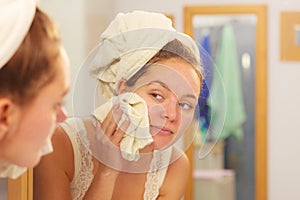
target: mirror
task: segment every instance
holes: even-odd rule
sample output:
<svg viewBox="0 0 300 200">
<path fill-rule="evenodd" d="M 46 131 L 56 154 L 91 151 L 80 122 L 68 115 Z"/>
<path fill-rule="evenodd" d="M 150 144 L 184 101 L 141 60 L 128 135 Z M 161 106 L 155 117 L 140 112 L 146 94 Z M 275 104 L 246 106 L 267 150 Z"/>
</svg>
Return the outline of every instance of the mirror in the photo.
<svg viewBox="0 0 300 200">
<path fill-rule="evenodd" d="M 233 21 L 235 20 L 237 15 L 238 15 L 237 19 L 244 18 L 241 16 L 245 15 L 246 21 L 250 14 L 250 18 L 254 16 L 256 21 L 255 30 L 255 41 L 254 45 L 255 51 L 255 67 L 252 86 L 253 85 L 254 88 L 252 92 L 254 105 L 253 109 L 254 121 L 253 132 L 255 136 L 253 148 L 254 155 L 253 170 L 254 184 L 253 182 L 254 199 L 259 200 L 267 199 L 267 115 L 267 67 L 266 34 L 267 30 L 266 17 L 267 8 L 263 5 L 228 5 L 224 6 L 217 5 L 213 6 L 189 6 L 184 8 L 184 31 L 188 34 L 194 37 L 193 17 L 199 18 L 200 22 L 210 17 L 218 17 L 222 18 L 233 17 Z M 16 180 L 8 180 L 8 199 L 23 199 L 21 200 L 32 199 L 32 170 Z M 86 49 L 84 40 L 78 40 L 79 44 L 77 44 L 80 48 L 73 48 L 67 45 L 70 48 L 67 50 L 75 55 L 74 63 L 80 63 Z M 195 182 L 191 172 L 185 199 L 190 200 L 194 199 L 194 190 Z M 100 14 L 107 13 L 106 10 L 111 10 L 111 3 L 107 0 L 107 5 L 103 7 L 103 1 L 100 7 L 92 6 L 98 9 L 92 9 Z M 197 150 L 196 146 L 190 146 L 187 152 L 187 154 L 192 164 L 195 163 L 195 159 L 194 155 Z M 58 16 L 65 19 L 64 21 L 66 24 L 70 24 L 68 19 L 74 20 L 74 18 L 66 18 L 63 14 Z M 80 26 L 77 32 L 80 37 L 86 29 Z M 67 26 L 67 30 L 71 29 L 71 32 L 66 32 L 66 36 L 74 35 L 74 31 Z M 76 3 L 78 9 L 82 7 L 81 2 Z M 76 13 L 76 18 L 78 22 L 81 15 L 80 15 Z M 95 13 L 91 13 L 91 17 L 95 17 Z M 49 6 L 54 9 L 57 5 Z M 99 8 L 103 9 L 103 12 L 99 12 Z M 245 61 L 247 64 L 247 55 Z M 68 2 L 64 4 L 70 5 Z M 97 37 L 89 37 L 93 39 Z M 105 19 L 110 17 L 105 16 Z M 63 6 L 57 6 L 61 8 Z"/>
<path fill-rule="evenodd" d="M 233 176 L 233 180 L 227 179 L 225 181 L 232 181 L 233 188 L 228 187 L 218 188 L 221 195 L 225 194 L 228 188 L 234 193 L 229 199 L 247 199 L 245 198 L 260 200 L 267 199 L 267 62 L 266 37 L 267 23 L 266 19 L 267 9 L 265 5 L 227 5 L 219 6 L 188 6 L 184 8 L 184 31 L 197 41 L 205 34 L 209 32 L 211 41 L 212 51 L 210 58 L 215 59 L 215 54 L 213 49 L 217 46 L 216 36 L 225 25 L 230 24 L 235 32 L 238 56 L 241 73 L 241 85 L 247 118 L 243 126 L 243 138 L 240 140 L 236 140 L 229 137 L 223 140 L 223 145 L 215 145 L 210 154 L 221 149 L 223 155 L 216 158 L 223 163 L 224 169 L 229 169 L 224 176 Z M 191 145 L 187 151 L 187 154 L 191 162 L 192 169 L 190 174 L 187 192 L 184 199 L 200 199 L 196 191 L 195 186 L 199 190 L 198 180 L 199 176 L 196 172 L 204 172 L 199 169 L 199 161 L 203 162 L 196 156 L 200 146 L 195 145 Z M 213 190 L 212 182 L 208 182 L 211 175 L 208 173 L 202 175 L 206 180 L 202 181 L 204 185 L 210 185 L 209 190 Z M 227 199 L 224 195 L 222 199 Z"/>
</svg>

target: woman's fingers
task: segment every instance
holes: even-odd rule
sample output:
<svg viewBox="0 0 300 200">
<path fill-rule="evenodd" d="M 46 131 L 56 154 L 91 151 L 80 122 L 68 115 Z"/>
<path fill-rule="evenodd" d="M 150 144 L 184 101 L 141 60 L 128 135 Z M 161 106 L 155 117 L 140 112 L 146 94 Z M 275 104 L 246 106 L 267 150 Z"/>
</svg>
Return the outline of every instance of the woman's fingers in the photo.
<svg viewBox="0 0 300 200">
<path fill-rule="evenodd" d="M 118 126 L 118 123 L 121 118 L 123 112 L 122 111 L 120 108 L 119 104 L 115 104 L 107 115 L 103 122 L 102 121 L 101 127 L 105 135 L 110 138 L 114 133 L 116 130 Z"/>
<path fill-rule="evenodd" d="M 101 123 L 98 121 L 95 128 L 96 133 L 95 142 L 91 144 L 91 149 L 95 150 L 92 152 L 97 152 L 96 158 L 102 163 L 108 167 L 113 166 L 114 169 L 125 169 L 124 167 L 127 161 L 123 158 L 120 149 L 120 143 L 122 140 L 130 125 L 130 119 L 126 115 L 121 112 L 116 113 L 113 107 L 109 115 L 107 115 L 106 119 Z M 110 172 L 109 167 L 107 172 Z"/>
<path fill-rule="evenodd" d="M 112 108 L 110 112 L 108 113 L 106 117 L 100 125 L 100 130 L 97 131 L 99 131 L 101 130 L 103 136 L 105 135 L 108 141 L 110 140 L 114 145 L 119 147 L 120 146 L 120 142 L 122 139 L 126 131 L 130 124 L 130 120 L 127 118 L 124 119 L 121 125 L 118 126 L 122 117 L 123 113 L 121 109 L 119 104 L 115 104 Z M 101 134 L 98 133 L 98 141 L 101 137 Z"/>
<path fill-rule="evenodd" d="M 111 140 L 115 145 L 120 146 L 120 143 L 126 131 L 130 124 L 130 123 L 129 119 L 126 118 L 118 129 L 116 129 L 114 133 L 111 137 Z"/>
</svg>

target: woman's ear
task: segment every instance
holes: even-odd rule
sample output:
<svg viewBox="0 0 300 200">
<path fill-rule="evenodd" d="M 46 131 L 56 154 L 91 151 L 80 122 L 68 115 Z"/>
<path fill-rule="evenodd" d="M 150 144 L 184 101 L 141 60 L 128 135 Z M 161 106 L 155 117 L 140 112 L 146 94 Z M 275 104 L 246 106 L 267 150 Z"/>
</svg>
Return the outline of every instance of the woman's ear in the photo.
<svg viewBox="0 0 300 200">
<path fill-rule="evenodd" d="M 126 79 L 122 78 L 117 84 L 117 94 L 120 94 L 126 92 L 128 90 L 128 86 L 126 84 Z"/>
<path fill-rule="evenodd" d="M 8 131 L 10 123 L 12 117 L 11 114 L 12 114 L 11 111 L 15 105 L 14 104 L 9 98 L 0 98 L 0 141 L 3 138 Z"/>
</svg>

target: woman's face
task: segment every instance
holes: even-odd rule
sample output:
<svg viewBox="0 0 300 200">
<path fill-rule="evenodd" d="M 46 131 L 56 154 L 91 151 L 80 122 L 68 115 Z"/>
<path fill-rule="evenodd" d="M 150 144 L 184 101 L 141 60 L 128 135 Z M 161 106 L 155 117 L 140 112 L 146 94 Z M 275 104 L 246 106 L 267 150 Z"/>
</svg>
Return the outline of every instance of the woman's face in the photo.
<svg viewBox="0 0 300 200">
<path fill-rule="evenodd" d="M 37 164 L 42 154 L 42 150 L 47 142 L 49 142 L 57 122 L 61 122 L 65 120 L 66 116 L 62 103 L 63 99 L 67 92 L 69 87 L 69 65 L 67 56 L 64 50 L 61 48 L 61 53 L 57 60 L 55 60 L 54 64 L 57 70 L 55 79 L 50 83 L 41 89 L 38 94 L 32 102 L 24 107 L 17 107 L 17 116 L 15 121 L 10 128 L 7 140 L 7 160 L 12 163 L 22 166 L 31 167 Z"/>
<path fill-rule="evenodd" d="M 173 58 L 157 62 L 149 67 L 144 75 L 139 78 L 134 86 L 130 90 L 136 93 L 144 99 L 148 106 L 150 131 L 154 140 L 153 144 L 155 149 L 161 149 L 172 143 L 184 133 L 190 124 L 194 116 L 194 112 L 197 104 L 200 91 L 200 80 L 198 75 L 192 65 L 180 58 Z"/>
</svg>

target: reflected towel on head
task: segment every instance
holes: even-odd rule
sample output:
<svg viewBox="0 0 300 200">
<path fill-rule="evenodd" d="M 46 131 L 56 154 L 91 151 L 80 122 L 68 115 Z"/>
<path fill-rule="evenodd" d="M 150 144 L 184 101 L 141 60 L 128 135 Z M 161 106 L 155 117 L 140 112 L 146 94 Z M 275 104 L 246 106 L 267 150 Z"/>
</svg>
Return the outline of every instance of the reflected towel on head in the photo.
<svg viewBox="0 0 300 200">
<path fill-rule="evenodd" d="M 109 25 L 100 37 L 100 41 L 96 48 L 90 53 L 83 66 L 89 67 L 92 75 L 98 79 L 102 95 L 109 100 L 113 96 L 116 84 L 122 77 L 127 80 L 131 77 L 138 71 L 170 41 L 177 39 L 191 50 L 200 64 L 199 51 L 194 41 L 187 35 L 176 31 L 172 26 L 172 21 L 163 14 L 143 11 L 135 11 L 128 13 L 119 13 L 113 21 Z"/>
<path fill-rule="evenodd" d="M 147 145 L 153 142 L 152 136 L 151 136 L 149 128 L 149 122 L 147 105 L 143 99 L 135 93 L 127 92 L 113 97 L 106 103 L 100 106 L 94 111 L 93 115 L 102 123 L 108 113 L 111 109 L 114 104 L 119 104 L 121 109 L 123 113 L 121 118 L 118 123 L 118 128 L 120 128 L 122 123 L 127 119 L 130 121 L 130 125 L 125 131 L 123 138 L 120 143 L 120 147 L 121 153 L 123 158 L 130 161 L 137 161 L 139 158 L 139 150 L 143 148 Z"/>
</svg>

